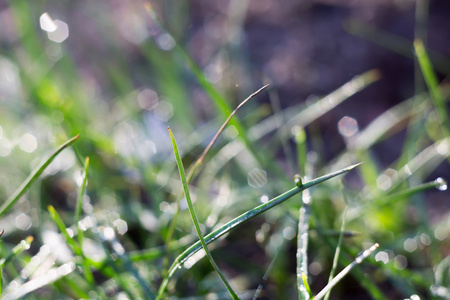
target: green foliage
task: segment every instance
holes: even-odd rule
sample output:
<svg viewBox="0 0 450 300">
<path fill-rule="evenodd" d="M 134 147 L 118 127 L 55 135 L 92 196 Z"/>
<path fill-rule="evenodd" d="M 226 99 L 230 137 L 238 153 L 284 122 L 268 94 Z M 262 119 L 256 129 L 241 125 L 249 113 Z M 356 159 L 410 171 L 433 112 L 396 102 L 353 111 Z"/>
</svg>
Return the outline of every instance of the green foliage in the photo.
<svg viewBox="0 0 450 300">
<path fill-rule="evenodd" d="M 285 107 L 280 105 L 274 85 L 268 89 L 272 104 L 261 104 L 268 86 L 258 82 L 249 66 L 242 66 L 237 57 L 250 54 L 230 42 L 224 44 L 218 56 L 230 64 L 224 75 L 244 82 L 226 81 L 212 82 L 203 66 L 208 57 L 199 58 L 183 38 L 187 30 L 184 4 L 160 2 L 158 7 L 127 3 L 125 11 L 97 3 L 79 15 L 96 34 L 91 46 L 103 49 L 102 56 L 94 51 L 80 61 L 70 42 L 56 43 L 48 39 L 47 33 L 38 27 L 47 2 L 17 0 L 7 2 L 7 15 L 14 26 L 13 40 L 5 44 L 0 59 L 0 68 L 16 81 L 0 101 L 0 231 L 0 290 L 2 299 L 88 298 L 93 299 L 149 299 L 201 297 L 214 299 L 237 298 L 303 299 L 342 298 L 355 291 L 376 299 L 404 299 L 416 294 L 423 298 L 445 299 L 450 279 L 448 248 L 448 211 L 430 221 L 426 204 L 442 196 L 448 186 L 438 171 L 448 166 L 450 149 L 448 125 L 448 82 L 440 80 L 439 73 L 447 74 L 447 59 L 427 49 L 422 30 L 414 43 L 354 21 L 345 25 L 348 31 L 418 61 L 417 77 L 424 80 L 427 88 L 381 114 L 364 128 L 328 139 L 317 124 L 324 115 L 383 78 L 379 70 L 371 70 L 354 77 L 328 95 Z M 398 148 L 399 156 L 382 163 L 377 149 L 385 143 Z M 243 26 L 243 16 L 230 9 L 230 22 Z M 335 153 L 331 149 L 336 139 L 346 146 Z M 166 129 L 169 124 L 177 136 L 178 145 Z M 139 29 L 149 28 L 149 33 L 139 36 Z M 69 4 L 57 3 L 61 12 Z M 342 185 L 331 178 L 341 175 Z M 115 25 L 124 37 L 109 28 Z M 405 137 L 404 142 L 397 139 L 400 131 Z M 69 38 L 78 38 L 74 29 Z"/>
</svg>

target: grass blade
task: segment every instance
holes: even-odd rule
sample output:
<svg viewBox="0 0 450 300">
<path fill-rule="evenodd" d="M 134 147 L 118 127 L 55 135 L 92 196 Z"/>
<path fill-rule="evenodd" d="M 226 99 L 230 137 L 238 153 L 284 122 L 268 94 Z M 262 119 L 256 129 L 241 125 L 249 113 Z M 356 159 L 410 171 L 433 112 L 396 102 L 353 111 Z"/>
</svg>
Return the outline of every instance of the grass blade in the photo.
<svg viewBox="0 0 450 300">
<path fill-rule="evenodd" d="M 65 238 L 67 242 L 72 248 L 73 249 L 75 254 L 78 255 L 82 255 L 82 252 L 80 247 L 76 242 L 69 234 L 65 225 L 61 218 L 55 209 L 52 205 L 49 205 L 48 208 L 49 213 L 52 220 L 54 221 L 58 228 Z"/>
<path fill-rule="evenodd" d="M 60 152 L 66 148 L 71 145 L 78 139 L 80 135 L 77 135 L 59 147 L 47 160 L 32 173 L 29 176 L 19 188 L 4 202 L 0 208 L 0 216 L 3 216 L 20 198 L 29 188 L 34 181 L 41 175 L 46 168 L 55 158 Z"/>
<path fill-rule="evenodd" d="M 53 268 L 45 274 L 29 281 L 18 287 L 12 292 L 7 294 L 2 297 L 3 300 L 16 299 L 20 298 L 36 290 L 52 283 L 73 272 L 76 268 L 74 262 L 69 262 L 64 264 L 57 268 Z"/>
<path fill-rule="evenodd" d="M 341 225 L 341 229 L 334 257 L 331 271 L 330 272 L 329 279 L 329 283 L 331 282 L 334 276 L 334 274 L 336 270 L 339 259 L 342 241 L 344 236 L 345 226 L 346 216 L 348 208 L 346 204 L 345 209 L 343 215 L 343 219 Z M 331 287 L 326 294 L 325 296 L 325 300 L 328 300 L 330 296 L 331 292 Z"/>
<path fill-rule="evenodd" d="M 172 132 L 169 127 L 169 132 L 172 143 L 177 164 L 185 195 L 189 210 L 196 230 L 200 240 L 202 246 L 206 254 L 212 265 L 218 274 L 225 285 L 228 291 L 233 299 L 239 299 L 238 295 L 234 291 L 223 274 L 218 267 L 209 251 L 201 230 L 191 199 L 187 181 L 184 169 L 178 149 L 174 136 Z M 162 296 L 161 294 L 158 296 Z"/>
<path fill-rule="evenodd" d="M 262 90 L 266 89 L 269 85 L 265 85 L 255 92 L 249 96 L 237 106 L 224 122 L 208 145 L 198 159 L 194 163 L 189 170 L 186 178 L 188 185 L 192 181 L 203 162 L 206 156 L 209 151 L 213 146 L 218 139 L 220 135 L 228 124 L 232 118 L 241 107 L 251 99 L 258 95 Z M 166 237 L 166 245 L 170 245 L 172 240 L 173 234 L 178 217 L 179 211 L 180 210 L 176 209 L 173 217 L 170 223 L 168 233 Z M 178 207 L 182 196 L 181 194 L 176 201 L 176 206 Z M 167 251 L 167 256 L 169 253 Z M 164 259 L 167 261 L 169 259 Z M 168 262 L 166 267 L 167 269 Z"/>
<path fill-rule="evenodd" d="M 86 157 L 84 166 L 83 175 L 83 180 L 81 184 L 79 192 L 76 206 L 75 217 L 75 223 L 78 227 L 78 223 L 80 220 L 82 211 L 83 199 L 83 198 L 85 191 L 87 180 L 87 173 L 89 166 L 89 157 Z"/>
<path fill-rule="evenodd" d="M 369 256 L 379 247 L 378 242 L 368 249 L 364 251 L 359 255 L 358 255 L 354 261 L 340 272 L 332 281 L 328 283 L 323 290 L 312 299 L 317 300 L 318 300 L 323 298 L 328 292 L 333 287 L 346 275 L 358 264 L 360 264 L 363 260 Z"/>
<path fill-rule="evenodd" d="M 84 166 L 83 175 L 83 179 L 80 188 L 77 201 L 75 215 L 75 223 L 77 227 L 77 236 L 79 248 L 83 250 L 83 230 L 80 228 L 79 223 L 81 218 L 83 199 L 87 182 L 87 173 L 89 166 L 89 157 L 86 157 Z M 92 284 L 94 283 L 94 278 L 90 269 L 89 265 L 83 256 L 83 262 L 84 274 L 87 281 Z"/>
<path fill-rule="evenodd" d="M 308 190 L 305 190 L 302 195 L 303 204 L 299 211 L 299 218 L 297 244 L 297 283 L 299 300 L 310 300 L 311 294 L 308 283 L 308 255 L 307 255 L 309 231 L 309 222 L 311 211 L 310 204 L 310 195 Z"/>
<path fill-rule="evenodd" d="M 263 204 L 260 205 L 244 213 L 205 236 L 205 243 L 208 244 L 216 240 L 220 237 L 224 235 L 243 223 L 285 201 L 295 195 L 313 186 L 328 180 L 334 177 L 350 171 L 363 163 L 359 163 L 323 176 L 307 182 L 299 186 L 297 186 Z M 189 258 L 202 249 L 200 241 L 192 245 L 177 257 L 169 270 L 169 274 L 164 279 L 157 294 L 162 295 L 170 279 L 178 268 Z"/>
<path fill-rule="evenodd" d="M 433 100 L 441 122 L 444 123 L 446 122 L 448 117 L 445 102 L 443 97 L 438 86 L 438 80 L 426 50 L 422 40 L 416 39 L 414 42 L 414 46 L 416 54 L 417 59 L 424 78 L 429 90 Z"/>
<path fill-rule="evenodd" d="M 7 257 L 0 260 L 0 270 L 2 270 L 5 265 L 6 264 L 13 259 L 19 255 L 24 251 L 29 249 L 32 242 L 34 238 L 32 236 L 28 236 L 25 240 L 23 240 L 12 249 L 10 254 Z"/>
</svg>

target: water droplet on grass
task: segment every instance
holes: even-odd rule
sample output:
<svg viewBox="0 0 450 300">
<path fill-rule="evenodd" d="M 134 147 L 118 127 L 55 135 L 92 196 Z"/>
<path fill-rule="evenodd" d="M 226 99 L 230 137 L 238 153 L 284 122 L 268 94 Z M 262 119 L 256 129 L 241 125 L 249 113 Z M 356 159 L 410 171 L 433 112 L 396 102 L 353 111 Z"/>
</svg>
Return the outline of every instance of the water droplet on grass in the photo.
<svg viewBox="0 0 450 300">
<path fill-rule="evenodd" d="M 447 181 L 441 177 L 437 178 L 434 182 L 436 186 L 436 188 L 440 191 L 446 191 L 447 189 Z"/>
</svg>

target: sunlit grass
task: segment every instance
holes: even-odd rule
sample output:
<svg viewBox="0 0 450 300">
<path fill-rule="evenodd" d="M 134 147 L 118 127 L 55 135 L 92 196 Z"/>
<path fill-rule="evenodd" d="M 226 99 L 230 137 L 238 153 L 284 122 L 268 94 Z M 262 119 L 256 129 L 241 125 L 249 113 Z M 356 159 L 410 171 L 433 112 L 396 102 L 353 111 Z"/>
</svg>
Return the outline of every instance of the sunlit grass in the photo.
<svg viewBox="0 0 450 300">
<path fill-rule="evenodd" d="M 423 80 L 426 88 L 382 113 L 361 129 L 356 116 L 342 115 L 337 136 L 327 139 L 317 122 L 358 93 L 385 79 L 379 70 L 371 70 L 345 79 L 346 83 L 325 95 L 285 107 L 276 102 L 263 103 L 267 93 L 276 94 L 250 72 L 243 75 L 244 82 L 212 82 L 182 33 L 188 31 L 183 16 L 187 12 L 181 4 L 142 7 L 136 3 L 120 10 L 100 5 L 92 14 L 99 17 L 86 22 L 99 38 L 92 45 L 92 58 L 79 59 L 67 41 L 55 44 L 39 26 L 39 18 L 45 11 L 42 3 L 9 0 L 7 12 L 16 32 L 14 41 L 6 45 L 0 61 L 0 70 L 16 81 L 1 87 L 9 92 L 0 101 L 0 211 L 1 299 L 41 299 L 64 298 L 104 299 L 179 299 L 193 297 L 212 299 L 310 299 L 350 297 L 354 290 L 374 299 L 407 299 L 413 297 L 444 299 L 448 294 L 448 212 L 440 211 L 430 218 L 426 208 L 446 192 L 445 172 L 450 152 L 448 129 L 448 83 L 439 76 L 448 72 L 448 59 L 426 48 L 424 25 L 418 21 L 415 43 L 360 23 L 347 23 L 347 31 L 418 61 L 416 80 Z M 399 156 L 380 160 L 380 149 L 387 144 L 398 149 Z M 337 139 L 345 146 L 338 154 L 330 150 Z M 69 21 L 69 40 L 77 37 L 75 27 Z M 168 124 L 178 140 L 166 131 Z M 49 17 L 63 18 L 50 11 Z M 330 179 L 339 175 L 342 183 Z M 104 49 L 100 56 L 95 47 Z M 179 196 L 183 187 L 185 199 Z"/>
</svg>

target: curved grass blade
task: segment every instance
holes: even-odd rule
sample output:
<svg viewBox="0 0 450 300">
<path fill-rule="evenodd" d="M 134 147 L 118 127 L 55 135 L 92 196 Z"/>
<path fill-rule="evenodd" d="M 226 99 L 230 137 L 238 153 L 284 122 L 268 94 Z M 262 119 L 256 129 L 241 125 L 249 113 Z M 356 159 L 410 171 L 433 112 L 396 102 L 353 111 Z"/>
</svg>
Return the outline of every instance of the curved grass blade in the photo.
<svg viewBox="0 0 450 300">
<path fill-rule="evenodd" d="M 339 237 L 333 261 L 332 268 L 330 272 L 329 278 L 328 282 L 330 283 L 332 280 L 337 267 L 338 262 L 340 254 L 342 242 L 343 240 L 345 228 L 346 217 L 348 206 L 346 205 L 344 210 L 342 223 L 341 224 L 341 228 Z M 326 294 L 325 296 L 325 300 L 328 300 L 330 296 L 331 292 L 331 287 Z M 341 187 L 341 191 L 345 200 L 345 197 Z"/>
<path fill-rule="evenodd" d="M 417 59 L 424 78 L 429 90 L 433 100 L 441 122 L 446 123 L 448 118 L 447 113 L 446 105 L 443 97 L 440 91 L 437 77 L 434 71 L 428 55 L 422 40 L 416 39 L 414 42 L 414 46 L 416 54 Z"/>
<path fill-rule="evenodd" d="M 4 202 L 0 208 L 0 216 L 3 216 L 20 198 L 29 188 L 34 181 L 41 175 L 46 168 L 55 158 L 60 152 L 66 148 L 71 145 L 78 139 L 80 135 L 77 135 L 62 145 L 40 166 L 32 173 L 29 176 L 17 190 Z"/>
<path fill-rule="evenodd" d="M 359 163 L 340 170 L 309 181 L 301 185 L 295 187 L 263 204 L 260 205 L 244 213 L 205 236 L 205 243 L 208 244 L 229 232 L 239 225 L 266 211 L 283 202 L 306 189 L 349 171 L 350 171 L 363 163 Z M 187 249 L 176 258 L 171 267 L 168 274 L 163 281 L 158 292 L 158 299 L 161 298 L 165 290 L 170 279 L 178 268 L 188 259 L 198 252 L 202 247 L 200 242 L 196 242 Z"/>
<path fill-rule="evenodd" d="M 81 218 L 83 199 L 87 182 L 87 173 L 89 166 L 89 157 L 86 157 L 84 165 L 83 178 L 80 188 L 77 201 L 75 215 L 75 223 L 77 227 L 77 234 L 78 244 L 81 250 L 83 248 L 83 230 L 80 228 L 79 223 Z M 86 279 L 89 283 L 94 284 L 94 278 L 89 266 L 85 258 L 83 256 L 83 262 L 84 274 Z"/>
<path fill-rule="evenodd" d="M 218 274 L 225 285 L 228 291 L 233 299 L 239 299 L 238 295 L 234 291 L 221 271 L 215 262 L 208 248 L 202 233 L 196 214 L 194 207 L 191 200 L 187 181 L 184 169 L 180 155 L 178 149 L 175 138 L 172 132 L 169 127 L 169 132 L 172 143 L 177 164 L 185 195 L 189 210 L 196 230 L 200 240 L 200 242 L 211 264 L 214 268 Z"/>
<path fill-rule="evenodd" d="M 76 206 L 75 217 L 75 224 L 77 224 L 77 226 L 80 220 L 82 211 L 83 197 L 84 195 L 87 182 L 87 173 L 89 166 L 89 157 L 86 157 L 84 165 L 83 176 L 83 180 L 81 184 L 79 192 Z"/>
<path fill-rule="evenodd" d="M 65 238 L 67 242 L 72 248 L 73 249 L 75 254 L 79 256 L 83 255 L 82 254 L 82 251 L 80 247 L 74 239 L 68 234 L 67 229 L 67 228 L 59 215 L 55 209 L 52 205 L 48 205 L 48 210 L 50 217 L 54 222 L 57 226 L 61 233 Z"/>
<path fill-rule="evenodd" d="M 195 176 L 199 168 L 203 162 L 206 155 L 215 143 L 221 134 L 232 118 L 241 107 L 251 99 L 258 95 L 262 90 L 266 89 L 269 85 L 267 84 L 249 96 L 237 106 L 224 122 L 208 145 L 200 156 L 189 169 L 187 176 L 187 183 L 189 184 Z M 178 219 L 179 211 L 179 203 L 182 198 L 181 194 L 177 199 L 176 204 L 177 210 L 176 208 L 175 213 L 170 223 L 168 233 L 166 237 L 166 244 L 168 248 L 172 241 L 173 235 L 175 228 L 176 223 Z M 169 251 L 167 251 L 163 262 L 165 271 L 168 267 L 169 255 Z"/>
<path fill-rule="evenodd" d="M 360 264 L 363 260 L 369 256 L 379 247 L 379 243 L 376 243 L 368 249 L 364 251 L 359 255 L 356 257 L 354 261 L 345 268 L 332 280 L 321 290 L 313 299 L 316 300 L 322 299 L 328 292 L 333 287 L 358 264 Z"/>
</svg>

